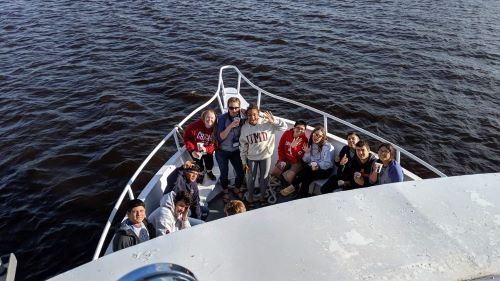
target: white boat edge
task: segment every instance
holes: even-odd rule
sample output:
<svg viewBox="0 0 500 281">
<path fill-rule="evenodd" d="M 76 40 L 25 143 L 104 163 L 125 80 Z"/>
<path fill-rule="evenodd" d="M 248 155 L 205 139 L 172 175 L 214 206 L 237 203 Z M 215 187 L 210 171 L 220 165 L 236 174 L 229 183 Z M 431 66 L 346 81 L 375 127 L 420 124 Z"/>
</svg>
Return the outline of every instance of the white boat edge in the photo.
<svg viewBox="0 0 500 281">
<path fill-rule="evenodd" d="M 191 270 L 199 280 L 383 280 L 468 280 L 480 277 L 500 274 L 500 173 L 493 173 L 431 179 L 405 182 L 329 194 L 275 205 L 215 221 L 140 244 L 103 257 L 60 275 L 51 280 L 115 280 L 135 269 L 149 264 L 167 262 L 178 264 Z"/>
<path fill-rule="evenodd" d="M 255 258 L 266 260 L 265 256 L 259 256 L 258 254 L 254 254 L 253 251 L 257 249 L 256 246 L 262 244 L 269 244 L 265 241 L 260 241 L 257 237 L 256 241 L 252 241 L 252 234 L 250 237 L 243 235 L 239 237 L 226 238 L 229 244 L 237 243 L 245 245 L 245 249 L 239 247 L 241 253 L 232 248 L 225 248 L 226 242 L 211 236 L 207 236 L 207 229 L 209 235 L 211 232 L 220 233 L 220 231 L 224 231 L 234 232 L 233 228 L 242 226 L 232 218 L 230 219 L 224 219 L 220 222 L 216 221 L 203 225 L 203 227 L 198 226 L 191 229 L 169 235 L 166 239 L 165 237 L 155 239 L 128 249 L 123 250 L 101 258 L 97 259 L 100 251 L 96 251 L 96 255 L 94 257 L 95 261 L 89 263 L 56 277 L 55 280 L 78 280 L 71 272 L 78 272 L 80 268 L 84 267 L 87 272 L 85 273 L 79 272 L 84 275 L 80 278 L 87 278 L 95 275 L 100 280 L 110 280 L 119 278 L 118 274 L 131 271 L 135 268 L 135 265 L 129 264 L 133 267 L 128 267 L 129 263 L 122 263 L 122 259 L 127 259 L 122 252 L 126 251 L 128 252 L 133 250 L 131 249 L 136 249 L 134 253 L 132 253 L 132 260 L 143 260 L 149 262 L 149 261 L 154 262 L 149 257 L 145 260 L 144 256 L 149 256 L 151 257 L 156 256 L 155 252 L 162 253 L 166 251 L 170 253 L 176 252 L 184 248 L 183 246 L 177 246 L 180 249 L 173 250 L 175 242 L 166 242 L 173 239 L 183 241 L 182 245 L 186 245 L 187 244 L 193 256 L 197 256 L 202 255 L 209 259 L 211 263 L 216 263 L 218 258 L 223 258 L 221 261 L 229 259 L 231 260 L 235 259 L 239 259 L 239 257 L 233 255 L 240 255 L 245 256 L 245 253 L 251 253 L 248 263 L 257 262 L 256 266 L 254 266 L 256 271 L 260 271 L 259 263 L 255 260 Z M 138 173 L 147 162 L 165 142 L 168 138 L 175 137 L 178 152 L 174 154 L 158 172 L 142 191 L 138 198 L 143 199 L 146 203 L 146 207 L 150 213 L 157 205 L 162 195 L 166 185 L 166 179 L 169 173 L 177 166 L 185 160 L 189 159 L 189 155 L 185 152 L 184 148 L 180 146 L 176 134 L 176 130 L 172 130 L 156 148 L 152 152 L 133 176 L 122 193 L 108 221 L 105 232 L 109 229 L 111 219 L 116 212 L 126 194 L 133 197 L 130 186 L 137 176 Z M 261 94 L 264 94 L 275 98 L 278 97 L 265 91 L 255 86 L 242 75 L 237 68 L 230 66 L 225 66 L 221 68 L 219 76 L 219 85 L 216 94 L 208 101 L 203 105 L 199 107 L 183 120 L 179 125 L 180 126 L 192 116 L 204 108 L 217 98 L 220 106 L 225 105 L 225 101 L 231 96 L 237 96 L 243 100 L 242 107 L 247 103 L 239 94 L 240 84 L 242 78 L 254 88 L 259 91 L 258 103 L 260 104 Z M 242 217 L 250 218 L 250 224 L 255 228 L 255 232 L 253 232 L 253 236 L 256 236 L 261 232 L 259 231 L 264 225 L 266 229 L 272 226 L 268 223 L 264 222 L 259 222 L 259 218 L 252 218 L 264 211 L 268 212 L 267 209 L 278 210 L 286 209 L 289 211 L 281 214 L 277 213 L 275 214 L 279 217 L 288 213 L 289 217 L 294 217 L 300 221 L 302 218 L 307 219 L 314 219 L 302 214 L 298 214 L 296 207 L 287 207 L 290 206 L 295 206 L 295 204 L 304 204 L 300 203 L 288 202 L 290 203 L 281 204 L 274 206 L 249 212 Z M 168 259 L 159 253 L 158 256 L 162 256 L 163 262 L 172 262 L 179 261 L 178 264 L 185 266 L 194 272 L 200 279 L 198 280 L 232 280 L 231 278 L 221 279 L 218 278 L 212 279 L 213 274 L 219 276 L 218 274 L 212 273 L 207 279 L 202 277 L 207 276 L 207 275 L 197 268 L 190 268 L 190 263 L 186 260 L 181 259 L 182 255 L 179 252 L 179 258 L 175 258 L 175 255 L 171 254 L 168 255 Z M 222 73 L 223 69 L 227 69 L 229 68 L 235 69 L 238 74 L 238 82 L 236 88 L 226 87 L 225 88 L 222 82 Z M 256 276 L 250 274 L 248 278 L 244 276 L 240 276 L 238 265 L 234 265 L 235 269 L 226 269 L 221 271 L 225 274 L 220 275 L 232 274 L 227 276 L 238 276 L 238 279 L 245 280 L 289 280 L 289 278 L 281 278 L 275 279 L 274 277 L 270 279 L 268 278 L 260 279 L 262 278 L 252 279 Z M 420 181 L 419 177 L 409 171 L 405 170 L 405 179 L 412 179 L 418 181 L 400 183 L 404 185 L 418 184 L 413 187 L 422 186 L 433 186 L 435 179 Z M 220 249 L 215 249 L 215 256 L 211 256 L 209 253 L 205 252 L 205 248 L 201 247 L 198 255 L 192 246 L 195 241 L 197 245 L 202 243 L 209 244 L 212 246 L 219 247 Z M 205 183 L 201 186 L 200 194 L 203 201 L 209 200 L 212 195 L 209 194 L 214 188 L 215 184 Z M 329 134 L 329 139 L 336 148 L 337 153 L 345 143 L 344 139 L 331 134 Z M 323 114 L 326 126 L 328 120 L 334 120 L 346 124 L 346 122 L 342 120 L 337 120 L 338 118 L 309 107 L 305 106 L 308 109 Z M 348 125 L 361 133 L 374 137 L 380 141 L 385 141 L 385 140 L 351 124 Z M 371 192 L 373 191 L 360 190 L 338 193 L 341 194 L 350 194 L 356 198 L 358 192 L 362 197 L 367 192 Z M 117 270 L 117 275 L 108 276 L 106 271 L 115 271 L 112 269 L 118 265 L 123 266 L 123 271 Z M 235 221 L 226 226 L 222 226 L 221 230 L 213 229 L 213 225 L 219 225 L 226 221 Z M 318 212 L 320 213 L 329 210 L 334 210 L 329 207 L 325 208 L 314 207 L 312 213 Z M 300 249 L 300 244 L 307 240 L 301 241 L 308 237 L 302 237 L 298 240 L 292 240 L 298 242 L 299 247 L 294 247 L 293 243 L 288 245 L 288 247 L 292 247 Z M 448 184 L 447 179 L 438 179 L 443 180 L 446 182 L 439 182 L 439 184 L 449 185 L 454 185 L 454 178 Z M 150 247 L 147 245 L 155 245 L 154 247 L 161 246 L 155 250 L 141 250 L 145 247 Z M 339 272 L 335 275 L 330 275 L 329 277 L 333 276 L 337 279 L 342 280 L 342 274 L 339 267 Z M 405 155 L 414 156 L 400 147 L 396 146 L 399 152 L 403 152 Z M 278 227 L 280 231 L 285 230 L 292 232 L 294 232 L 291 224 L 288 228 L 282 227 L 284 228 Z M 486 177 L 494 182 L 498 183 L 498 173 L 494 178 Z M 286 251 L 282 251 L 286 248 L 282 244 L 282 248 L 277 249 L 286 255 Z M 417 159 L 417 162 L 430 166 L 430 165 L 419 159 Z M 287 100 L 283 98 L 278 98 L 281 100 L 285 100 L 288 102 L 298 104 L 297 102 Z M 377 204 L 385 205 L 391 202 L 384 202 L 383 200 Z M 431 166 L 437 174 L 444 176 L 444 175 Z M 100 265 L 105 263 L 111 268 L 105 269 L 106 266 L 102 267 Z M 109 246 L 105 253 L 108 254 L 112 252 Z M 384 218 L 379 217 L 374 219 L 382 220 L 381 222 L 385 223 Z M 315 265 L 318 261 L 321 265 L 321 260 L 312 260 Z M 275 257 L 271 259 L 266 259 L 270 262 L 275 262 Z M 285 119 L 290 126 L 294 122 Z M 320 199 L 313 198 L 310 202 L 312 203 Z M 242 238 L 243 243 L 233 240 Z M 225 258 L 221 257 L 221 253 L 227 255 Z M 333 196 L 348 196 L 346 195 L 340 195 L 334 194 Z M 275 272 L 269 276 L 274 276 L 278 272 Z M 319 196 L 321 197 L 329 197 L 330 195 Z M 270 241 L 274 241 L 274 240 L 266 236 Z M 282 135 L 278 134 L 276 140 Z M 429 194 L 426 196 L 434 196 L 434 194 Z M 332 220 L 339 219 L 334 216 Z M 72 278 L 66 279 L 66 276 L 70 276 Z M 198 233 L 198 237 L 196 234 L 187 234 L 190 233 Z M 310 271 L 303 268 L 301 269 L 304 271 Z M 164 241 L 161 245 L 158 241 Z M 305 200 L 300 200 L 296 202 L 302 202 Z M 312 235 L 312 236 L 316 235 L 315 231 Z M 269 232 L 267 235 L 273 236 Z M 241 272 L 246 274 L 246 270 Z M 218 96 L 221 92 L 222 97 Z M 427 183 L 422 185 L 422 182 L 426 182 Z M 206 238 L 211 237 L 210 241 Z M 356 280 L 354 279 L 344 279 L 347 280 Z M 354 253 L 359 251 L 355 249 Z M 90 266 L 91 264 L 95 264 L 95 266 Z M 424 281 L 428 279 L 420 279 Z M 205 226 L 210 224 L 210 227 Z M 309 265 L 310 262 L 305 262 Z M 294 278 L 291 280 L 298 279 L 298 278 Z M 239 236 L 241 233 L 237 232 Z M 244 238 L 251 238 L 249 240 Z M 289 258 L 287 255 L 285 259 Z M 215 260 L 211 261 L 213 257 Z M 344 131 L 339 133 L 345 133 Z M 200 237 L 204 237 L 201 240 Z M 311 268 L 315 268 L 313 265 Z M 219 269 L 215 270 L 219 272 Z M 232 273 L 238 273 L 235 275 Z M 202 274 L 199 277 L 198 274 Z M 289 275 L 283 275 L 289 277 Z M 377 278 L 372 280 L 378 280 Z M 268 219 L 266 215 L 266 220 Z M 185 236 L 185 238 L 180 238 Z M 223 249 L 224 251 L 219 250 Z M 239 265 L 243 266 L 244 264 Z M 372 238 L 368 238 L 374 240 Z M 100 243 L 104 241 L 100 241 Z M 189 236 L 194 235 L 196 236 Z"/>
</svg>

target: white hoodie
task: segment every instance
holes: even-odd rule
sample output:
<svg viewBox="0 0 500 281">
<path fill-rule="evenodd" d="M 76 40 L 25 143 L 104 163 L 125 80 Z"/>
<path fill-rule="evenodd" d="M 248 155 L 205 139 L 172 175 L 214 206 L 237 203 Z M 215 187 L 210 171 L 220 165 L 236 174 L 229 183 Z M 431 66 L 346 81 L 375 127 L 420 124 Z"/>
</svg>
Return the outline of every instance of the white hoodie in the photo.
<svg viewBox="0 0 500 281">
<path fill-rule="evenodd" d="M 239 140 L 240 144 L 240 156 L 243 164 L 247 164 L 247 160 L 262 160 L 271 157 L 275 146 L 275 131 L 285 131 L 287 127 L 286 123 L 282 120 L 280 118 L 274 117 L 275 123 L 269 123 L 266 118 L 261 117 L 255 126 L 249 124 L 248 121 L 242 126 Z"/>
<path fill-rule="evenodd" d="M 178 218 L 175 212 L 175 206 L 174 202 L 175 192 L 173 191 L 168 193 L 163 196 L 160 202 L 160 206 L 151 213 L 148 218 L 148 221 L 153 224 L 156 230 L 157 236 L 165 235 L 179 230 L 191 227 L 191 226 L 188 220 L 184 221 Z"/>
</svg>

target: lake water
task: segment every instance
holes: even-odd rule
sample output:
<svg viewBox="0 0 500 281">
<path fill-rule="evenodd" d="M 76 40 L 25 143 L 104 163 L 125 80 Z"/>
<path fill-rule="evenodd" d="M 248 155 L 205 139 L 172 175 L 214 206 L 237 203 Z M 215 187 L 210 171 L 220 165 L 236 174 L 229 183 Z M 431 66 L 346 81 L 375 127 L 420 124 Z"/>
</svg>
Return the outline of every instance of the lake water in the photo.
<svg viewBox="0 0 500 281">
<path fill-rule="evenodd" d="M 449 175 L 498 172 L 500 160 L 500 0 L 393 1 L 346 0 L 338 1 L 68 1 L 0 1 L 0 208 L 0 254 L 15 252 L 19 261 L 17 280 L 35 280 L 44 279 L 90 261 L 105 222 L 120 192 L 137 167 L 174 124 L 215 92 L 220 65 L 234 64 L 257 85 L 273 93 L 305 103 L 347 120 L 400 145 Z M 304 115 L 286 106 L 277 105 L 272 108 L 277 114 L 322 121 L 318 116 Z M 328 125 L 331 132 L 343 135 L 345 128 Z M 140 182 L 144 183 L 155 169 L 151 168 Z"/>
</svg>

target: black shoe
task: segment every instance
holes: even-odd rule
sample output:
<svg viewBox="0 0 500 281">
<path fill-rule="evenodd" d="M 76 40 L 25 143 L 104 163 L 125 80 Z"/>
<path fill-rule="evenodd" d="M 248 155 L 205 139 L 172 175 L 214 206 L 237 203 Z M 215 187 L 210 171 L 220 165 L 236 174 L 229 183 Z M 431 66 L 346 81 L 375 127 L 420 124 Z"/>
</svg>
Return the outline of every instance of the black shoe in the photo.
<svg viewBox="0 0 500 281">
<path fill-rule="evenodd" d="M 208 171 L 206 174 L 210 180 L 214 181 L 216 180 L 216 176 L 214 175 L 212 171 Z"/>
<path fill-rule="evenodd" d="M 197 179 L 197 183 L 201 184 L 202 183 L 204 178 L 204 174 L 199 174 Z"/>
</svg>

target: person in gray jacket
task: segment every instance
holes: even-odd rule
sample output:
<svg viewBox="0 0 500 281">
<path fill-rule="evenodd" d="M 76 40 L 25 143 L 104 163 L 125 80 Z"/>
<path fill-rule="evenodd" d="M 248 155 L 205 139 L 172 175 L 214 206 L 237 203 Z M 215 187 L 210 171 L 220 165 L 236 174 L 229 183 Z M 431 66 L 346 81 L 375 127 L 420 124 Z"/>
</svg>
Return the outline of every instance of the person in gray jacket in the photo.
<svg viewBox="0 0 500 281">
<path fill-rule="evenodd" d="M 163 196 L 160 202 L 160 206 L 152 212 L 148 218 L 148 220 L 152 223 L 156 230 L 156 235 L 159 236 L 165 235 L 176 231 L 191 227 L 188 218 L 188 211 L 192 201 L 191 196 L 185 191 L 180 191 L 178 192 L 172 191 Z"/>
<path fill-rule="evenodd" d="M 133 199 L 128 203 L 127 210 L 127 218 L 120 226 L 116 232 L 113 241 L 113 251 L 115 251 L 141 243 L 156 237 L 156 231 L 153 225 L 145 219 L 145 205 L 143 201 L 139 199 Z"/>
</svg>

